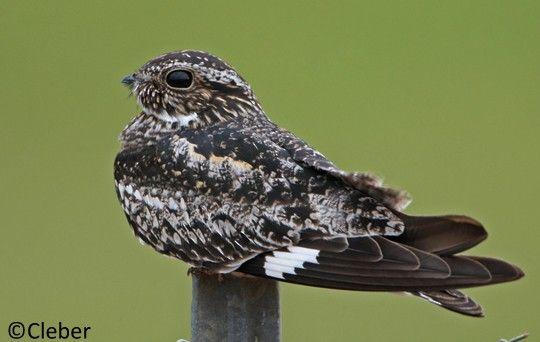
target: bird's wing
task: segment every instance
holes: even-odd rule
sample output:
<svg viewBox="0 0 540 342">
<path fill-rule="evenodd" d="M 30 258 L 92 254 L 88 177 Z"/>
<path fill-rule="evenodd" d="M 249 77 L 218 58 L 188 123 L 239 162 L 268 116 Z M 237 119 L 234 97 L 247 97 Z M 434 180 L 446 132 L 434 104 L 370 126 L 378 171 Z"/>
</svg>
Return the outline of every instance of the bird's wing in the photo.
<svg viewBox="0 0 540 342">
<path fill-rule="evenodd" d="M 334 245 L 323 239 L 307 243 L 302 241 L 299 245 L 261 254 L 242 264 L 238 271 L 253 275 L 298 284 L 326 288 L 360 291 L 374 291 L 407 292 L 447 309 L 470 316 L 482 316 L 483 312 L 479 305 L 456 289 L 488 285 L 511 281 L 521 278 L 524 274 L 518 267 L 498 259 L 457 255 L 443 256 L 429 251 L 425 251 L 403 244 L 395 242 L 383 236 L 347 238 L 347 248 L 343 250 L 335 249 Z M 464 239 L 457 250 L 470 246 L 469 241 Z"/>
<path fill-rule="evenodd" d="M 286 149 L 254 131 L 243 130 L 225 125 L 183 132 L 163 138 L 159 144 L 122 152 L 116 157 L 115 174 L 118 194 L 129 221 L 140 238 L 161 252 L 182 259 L 193 265 L 211 268 L 228 267 L 232 269 L 257 254 L 297 244 L 300 240 L 341 236 L 398 235 L 403 232 L 403 223 L 391 210 L 374 199 L 344 184 L 334 177 L 297 162 Z"/>
<path fill-rule="evenodd" d="M 313 148 L 290 132 L 272 124 L 265 124 L 262 129 L 266 129 L 266 134 L 276 143 L 288 151 L 296 161 L 320 171 L 325 172 L 335 177 L 340 179 L 347 184 L 371 196 L 392 208 L 401 211 L 412 201 L 407 192 L 384 186 L 381 179 L 369 173 L 363 172 L 348 172 L 339 168 L 330 161 L 322 154 Z"/>
</svg>

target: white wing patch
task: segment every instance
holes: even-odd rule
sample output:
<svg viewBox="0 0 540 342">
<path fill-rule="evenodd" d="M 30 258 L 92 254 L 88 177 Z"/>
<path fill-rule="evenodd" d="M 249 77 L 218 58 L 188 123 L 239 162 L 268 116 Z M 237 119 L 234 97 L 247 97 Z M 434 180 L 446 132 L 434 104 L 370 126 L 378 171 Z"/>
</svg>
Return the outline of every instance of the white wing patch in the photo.
<svg viewBox="0 0 540 342">
<path fill-rule="evenodd" d="M 317 257 L 321 251 L 315 249 L 292 246 L 282 251 L 274 251 L 265 257 L 264 267 L 265 273 L 268 276 L 280 279 L 284 279 L 284 274 L 296 275 L 296 269 L 304 269 L 304 263 L 307 262 L 318 264 Z"/>
</svg>

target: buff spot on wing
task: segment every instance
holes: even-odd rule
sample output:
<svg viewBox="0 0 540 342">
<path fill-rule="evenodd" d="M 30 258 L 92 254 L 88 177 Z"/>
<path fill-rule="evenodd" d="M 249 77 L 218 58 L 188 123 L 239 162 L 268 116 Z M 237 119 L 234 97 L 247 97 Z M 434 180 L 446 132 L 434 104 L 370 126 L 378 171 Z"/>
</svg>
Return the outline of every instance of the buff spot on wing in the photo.
<svg viewBox="0 0 540 342">
<path fill-rule="evenodd" d="M 212 154 L 209 159 L 210 163 L 219 165 L 228 164 L 234 168 L 241 171 L 248 171 L 253 169 L 253 166 L 247 162 L 241 160 L 237 160 L 227 156 L 222 157 L 220 156 L 216 156 Z"/>
<path fill-rule="evenodd" d="M 206 160 L 206 157 L 203 155 L 195 151 L 195 147 L 197 147 L 197 145 L 187 142 L 187 155 L 191 160 L 195 160 L 201 162 Z"/>
</svg>

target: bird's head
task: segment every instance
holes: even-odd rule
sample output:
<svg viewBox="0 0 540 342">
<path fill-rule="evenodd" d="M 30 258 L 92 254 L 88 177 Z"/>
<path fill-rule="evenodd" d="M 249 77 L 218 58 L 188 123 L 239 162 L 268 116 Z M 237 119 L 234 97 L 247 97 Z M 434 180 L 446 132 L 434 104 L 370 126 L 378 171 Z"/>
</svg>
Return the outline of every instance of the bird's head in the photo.
<svg viewBox="0 0 540 342">
<path fill-rule="evenodd" d="M 167 122 L 176 122 L 181 126 L 193 124 L 206 124 L 227 120 L 234 117 L 258 114 L 262 111 L 248 83 L 231 67 L 221 59 L 205 52 L 187 50 L 164 54 L 153 59 L 144 64 L 138 71 L 126 77 L 121 81 L 131 89 L 143 111 L 147 114 Z"/>
</svg>

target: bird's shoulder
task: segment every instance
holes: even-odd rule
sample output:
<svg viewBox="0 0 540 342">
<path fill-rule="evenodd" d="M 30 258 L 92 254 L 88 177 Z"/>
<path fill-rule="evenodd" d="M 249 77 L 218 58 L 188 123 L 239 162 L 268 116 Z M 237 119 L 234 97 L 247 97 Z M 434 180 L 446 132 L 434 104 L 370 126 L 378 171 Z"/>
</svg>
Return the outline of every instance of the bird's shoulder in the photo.
<svg viewBox="0 0 540 342">
<path fill-rule="evenodd" d="M 315 169 L 305 167 L 295 161 L 289 151 L 278 144 L 257 127 L 243 122 L 229 122 L 191 130 L 181 130 L 162 136 L 157 143 L 140 145 L 124 149 L 117 155 L 115 163 L 115 175 L 117 180 L 128 178 L 137 179 L 139 183 L 146 183 L 155 186 L 161 184 L 173 188 L 200 188 L 201 184 L 215 192 L 231 191 L 245 192 L 247 188 L 252 189 L 247 193 L 254 194 L 268 193 L 268 186 L 276 190 L 286 187 L 282 192 L 291 191 L 290 183 L 296 184 L 307 192 L 310 183 L 322 184 L 327 176 L 319 174 Z M 313 178 L 322 178 L 314 183 Z"/>
<path fill-rule="evenodd" d="M 195 161 L 207 161 L 212 164 L 228 164 L 246 170 L 258 168 L 263 168 L 276 171 L 283 166 L 284 161 L 292 162 L 293 158 L 286 149 L 280 146 L 253 127 L 243 125 L 236 122 L 215 125 L 199 130 L 191 130 L 172 135 L 168 141 L 164 142 L 163 148 L 169 150 L 174 157 Z"/>
</svg>

